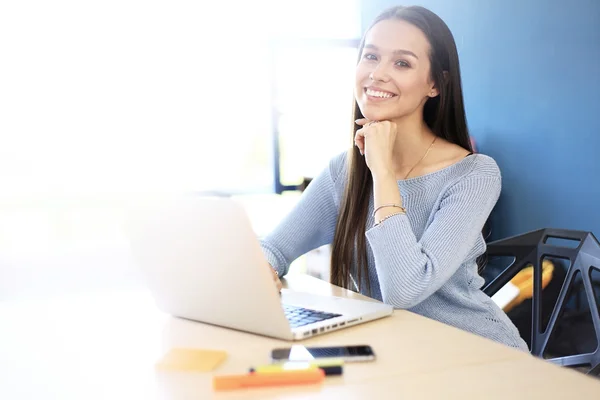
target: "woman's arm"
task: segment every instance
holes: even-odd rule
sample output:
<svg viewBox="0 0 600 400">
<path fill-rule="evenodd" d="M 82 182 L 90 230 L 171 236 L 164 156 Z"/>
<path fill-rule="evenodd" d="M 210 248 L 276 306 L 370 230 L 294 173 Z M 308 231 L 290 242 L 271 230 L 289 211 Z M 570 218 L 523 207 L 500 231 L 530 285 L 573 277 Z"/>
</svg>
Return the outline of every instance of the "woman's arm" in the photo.
<svg viewBox="0 0 600 400">
<path fill-rule="evenodd" d="M 457 270 L 466 258 L 481 233 L 484 224 L 497 201 L 501 190 L 501 175 L 486 171 L 480 174 L 474 171 L 448 189 L 440 203 L 439 208 L 426 230 L 418 241 L 413 232 L 408 216 L 402 214 L 393 216 L 367 231 L 366 235 L 373 252 L 383 298 L 385 302 L 399 308 L 410 308 L 415 306 L 439 289 Z M 387 187 L 374 189 L 376 193 L 398 192 L 397 182 L 384 182 Z"/>
<path fill-rule="evenodd" d="M 373 180 L 374 209 L 378 209 L 374 216 L 375 222 L 380 221 L 389 216 L 402 211 L 396 207 L 390 207 L 378 208 L 381 206 L 388 204 L 394 204 L 402 207 L 402 198 L 399 190 L 398 189 L 398 183 L 393 173 L 389 172 L 383 172 L 385 173 L 372 174 Z"/>
<path fill-rule="evenodd" d="M 288 271 L 290 263 L 300 256 L 311 250 L 332 242 L 337 220 L 338 210 L 334 200 L 335 185 L 346 162 L 346 152 L 332 159 L 328 167 L 317 176 L 308 186 L 302 195 L 298 203 L 294 208 L 278 225 L 271 233 L 261 240 L 261 247 L 270 265 L 276 270 L 280 277 L 285 275 Z"/>
</svg>

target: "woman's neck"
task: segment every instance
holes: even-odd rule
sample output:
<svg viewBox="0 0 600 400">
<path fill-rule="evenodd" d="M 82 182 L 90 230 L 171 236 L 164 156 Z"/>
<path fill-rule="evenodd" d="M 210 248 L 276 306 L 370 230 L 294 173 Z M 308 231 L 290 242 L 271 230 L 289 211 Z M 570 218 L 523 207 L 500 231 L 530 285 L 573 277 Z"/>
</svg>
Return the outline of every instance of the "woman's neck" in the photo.
<svg viewBox="0 0 600 400">
<path fill-rule="evenodd" d="M 435 138 L 435 135 L 424 122 L 420 113 L 416 113 L 394 121 L 397 127 L 397 132 L 393 155 L 393 166 L 395 174 L 401 177 L 418 163 Z"/>
</svg>

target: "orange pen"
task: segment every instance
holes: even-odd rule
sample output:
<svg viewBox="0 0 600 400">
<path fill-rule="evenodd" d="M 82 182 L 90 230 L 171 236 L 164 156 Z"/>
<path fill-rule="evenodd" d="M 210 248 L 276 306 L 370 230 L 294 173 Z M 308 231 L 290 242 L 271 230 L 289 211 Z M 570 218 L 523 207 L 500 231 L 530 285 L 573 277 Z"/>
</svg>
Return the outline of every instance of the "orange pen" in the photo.
<svg viewBox="0 0 600 400">
<path fill-rule="evenodd" d="M 287 385 L 313 384 L 322 382 L 326 376 L 322 369 L 310 369 L 308 370 L 292 370 L 264 373 L 252 373 L 245 375 L 215 376 L 213 379 L 213 386 L 214 390 L 219 391 L 231 390 L 254 387 L 282 386 Z"/>
</svg>

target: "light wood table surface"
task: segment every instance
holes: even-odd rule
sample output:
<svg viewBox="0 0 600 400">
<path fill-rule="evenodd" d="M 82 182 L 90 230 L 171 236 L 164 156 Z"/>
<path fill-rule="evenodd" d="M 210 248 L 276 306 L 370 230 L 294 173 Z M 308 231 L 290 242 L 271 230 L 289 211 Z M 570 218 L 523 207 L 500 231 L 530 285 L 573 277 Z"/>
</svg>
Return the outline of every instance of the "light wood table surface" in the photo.
<svg viewBox="0 0 600 400">
<path fill-rule="evenodd" d="M 212 392 L 212 375 L 245 373 L 249 367 L 269 363 L 270 350 L 275 347 L 288 346 L 289 342 L 171 317 L 157 310 L 148 292 L 141 290 L 89 293 L 29 301 L 0 303 L 0 399 L 329 399 L 529 399 L 600 398 L 600 381 L 577 372 L 556 366 L 521 352 L 406 311 L 397 310 L 390 317 L 312 338 L 300 343 L 307 345 L 337 345 L 370 344 L 378 357 L 375 362 L 345 364 L 343 377 L 328 377 L 323 385 L 285 387 L 228 392 Z M 189 347 L 225 350 L 229 356 L 215 371 L 207 373 L 164 372 L 155 370 L 155 363 L 165 351 L 174 347 Z M 284 283 L 290 289 L 320 294 L 365 298 L 306 275 L 295 275 L 287 278 Z"/>
</svg>

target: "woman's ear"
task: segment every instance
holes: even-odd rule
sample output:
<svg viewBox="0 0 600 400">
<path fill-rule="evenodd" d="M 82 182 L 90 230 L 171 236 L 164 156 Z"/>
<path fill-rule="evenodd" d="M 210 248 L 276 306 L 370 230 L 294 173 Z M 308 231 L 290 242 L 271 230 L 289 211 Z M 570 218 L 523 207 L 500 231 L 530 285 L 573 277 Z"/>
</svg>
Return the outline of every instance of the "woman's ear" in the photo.
<svg viewBox="0 0 600 400">
<path fill-rule="evenodd" d="M 433 98 L 439 95 L 439 90 L 436 84 L 434 83 L 428 95 L 429 97 Z M 443 71 L 443 80 L 442 84 L 445 85 L 447 84 L 448 80 L 448 71 Z"/>
</svg>

